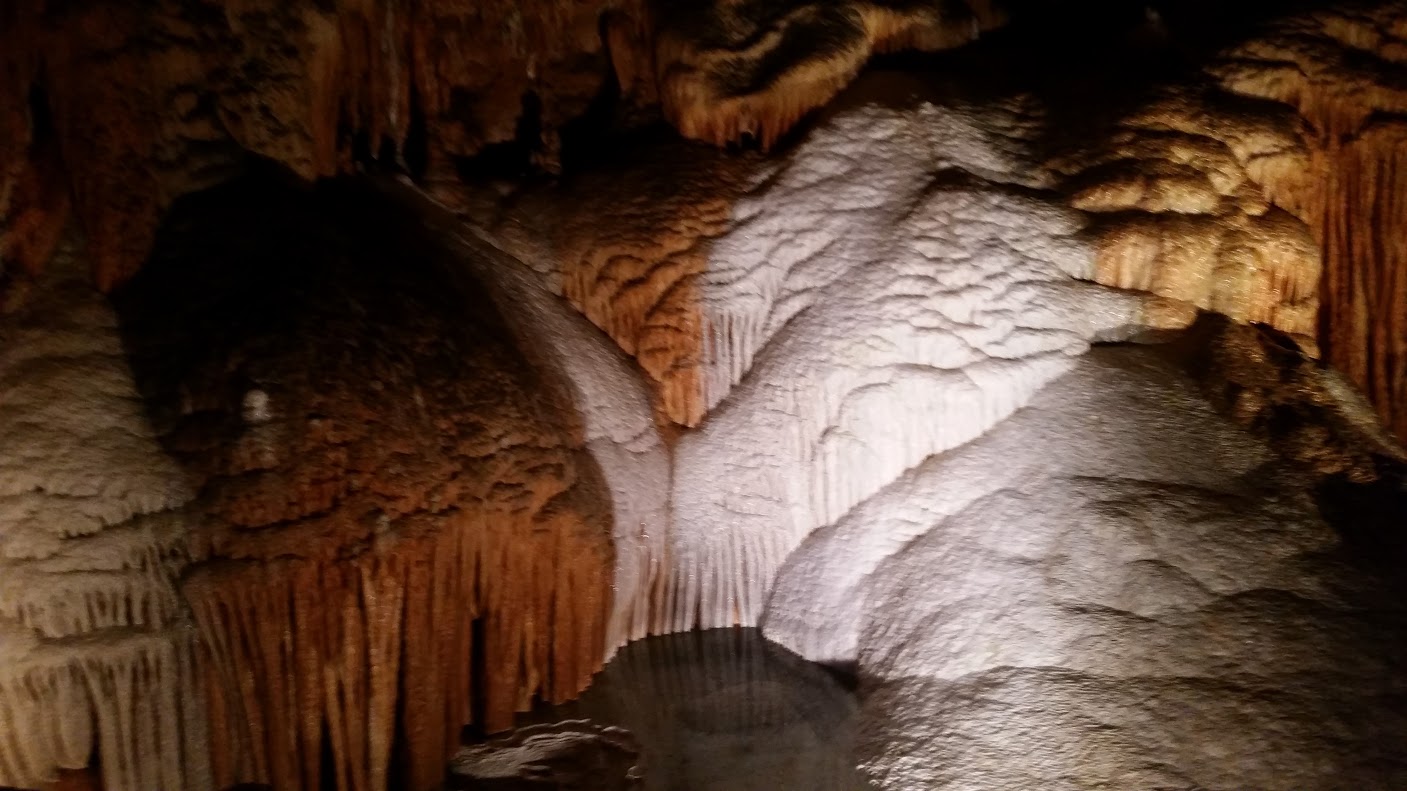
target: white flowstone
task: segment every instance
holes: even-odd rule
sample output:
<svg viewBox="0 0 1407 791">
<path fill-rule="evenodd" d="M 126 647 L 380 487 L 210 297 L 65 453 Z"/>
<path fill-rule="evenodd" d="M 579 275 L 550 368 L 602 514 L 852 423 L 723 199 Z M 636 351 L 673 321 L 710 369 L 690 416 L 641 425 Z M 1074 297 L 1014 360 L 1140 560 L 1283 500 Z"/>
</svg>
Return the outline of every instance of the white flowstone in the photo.
<svg viewBox="0 0 1407 791">
<path fill-rule="evenodd" d="M 926 462 L 835 525 L 815 533 L 787 563 L 768 609 L 765 632 L 813 659 L 855 662 L 865 683 L 861 752 L 867 772 L 884 789 L 1126 788 L 1311 790 L 1401 787 L 1407 768 L 1396 747 L 1407 737 L 1407 716 L 1392 704 L 1394 644 L 1403 638 L 1403 612 L 1340 552 L 1337 535 L 1319 519 L 1305 481 L 1285 472 L 1265 446 L 1212 411 L 1189 380 L 1151 349 L 1095 350 L 1019 412 L 976 441 Z"/>
<path fill-rule="evenodd" d="M 974 439 L 1027 402 L 1043 385 L 1065 372 L 1092 341 L 1120 339 L 1139 328 L 1145 295 L 1102 288 L 1081 280 L 1093 276 L 1094 251 L 1079 238 L 1080 216 L 1062 206 L 1025 152 L 1040 117 L 1019 100 L 980 108 L 930 102 L 917 82 L 889 75 L 859 84 L 735 210 L 735 227 L 713 244 L 708 271 L 699 287 L 705 321 L 712 331 L 704 380 L 709 417 L 677 444 L 672 494 L 676 530 L 670 545 L 674 607 L 668 624 L 672 630 L 757 622 L 779 564 L 813 529 L 833 523 L 924 459 Z"/>
</svg>

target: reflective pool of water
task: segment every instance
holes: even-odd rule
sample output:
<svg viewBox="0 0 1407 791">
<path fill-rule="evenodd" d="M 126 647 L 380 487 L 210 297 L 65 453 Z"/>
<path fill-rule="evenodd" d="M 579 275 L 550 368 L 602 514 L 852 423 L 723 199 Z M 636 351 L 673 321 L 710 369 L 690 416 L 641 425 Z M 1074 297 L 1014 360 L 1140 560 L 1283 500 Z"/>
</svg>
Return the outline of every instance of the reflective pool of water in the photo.
<svg viewBox="0 0 1407 791">
<path fill-rule="evenodd" d="M 757 629 L 724 629 L 646 639 L 626 646 L 600 674 L 578 702 L 540 710 L 524 717 L 523 725 L 537 727 L 498 741 L 505 748 L 492 763 L 502 766 L 520 761 L 519 780 L 464 781 L 461 788 L 610 790 L 620 788 L 660 791 L 867 791 L 871 788 L 854 768 L 853 747 L 857 709 L 854 694 L 833 674 L 765 641 Z M 625 729 L 638 752 L 635 772 L 628 772 L 617 759 L 620 739 L 599 736 L 607 728 Z"/>
</svg>

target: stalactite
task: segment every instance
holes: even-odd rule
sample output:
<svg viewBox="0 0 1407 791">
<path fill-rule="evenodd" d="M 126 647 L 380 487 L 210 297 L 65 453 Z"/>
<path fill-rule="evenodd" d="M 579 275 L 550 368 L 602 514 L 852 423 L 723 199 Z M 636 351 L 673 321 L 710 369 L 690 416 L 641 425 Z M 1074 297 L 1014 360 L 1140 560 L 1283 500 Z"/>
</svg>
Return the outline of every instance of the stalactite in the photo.
<svg viewBox="0 0 1407 791">
<path fill-rule="evenodd" d="M 594 561 L 583 563 L 572 556 L 577 548 L 559 539 L 566 531 L 550 525 L 516 524 L 508 513 L 492 518 L 459 517 L 430 535 L 391 538 L 352 562 L 269 561 L 200 568 L 184 586 L 209 649 L 204 664 L 213 712 L 216 782 L 221 788 L 241 780 L 266 782 L 278 789 L 317 789 L 325 771 L 344 789 L 386 788 L 395 745 L 406 752 L 407 787 L 434 789 L 443 779 L 445 755 L 458 743 L 460 728 L 473 721 L 472 675 L 479 675 L 486 698 L 479 703 L 488 729 L 501 729 L 536 695 L 557 702 L 576 693 L 595 668 L 605 627 L 590 605 L 607 585 Z M 474 622 L 483 621 L 484 665 L 475 665 Z M 331 752 L 332 766 L 320 765 L 324 748 Z"/>
<path fill-rule="evenodd" d="M 168 449 L 202 486 L 193 508 L 203 522 L 190 541 L 194 562 L 182 585 L 202 635 L 201 669 L 215 738 L 212 758 L 217 784 L 264 782 L 281 791 L 312 791 L 330 777 L 343 791 L 438 788 L 461 728 L 472 721 L 496 730 L 538 698 L 557 702 L 580 691 L 605 657 L 612 578 L 606 487 L 554 389 L 541 384 L 479 283 L 394 205 L 354 190 L 305 197 L 256 178 L 212 193 L 178 212 L 152 263 L 116 296 L 140 384 Z"/>
<path fill-rule="evenodd" d="M 0 316 L 0 592 L 0 785 L 36 787 L 56 778 L 58 769 L 82 770 L 96 754 L 106 791 L 201 788 L 210 786 L 205 721 L 195 680 L 195 639 L 172 583 L 186 561 L 185 538 L 188 521 L 176 510 L 191 496 L 183 474 L 161 451 L 137 399 L 110 308 L 95 290 L 71 236 L 35 284 Z"/>
<path fill-rule="evenodd" d="M 1407 180 L 1407 126 L 1394 117 L 1407 111 L 1407 91 L 1401 87 L 1407 59 L 1403 53 L 1400 8 L 1391 2 L 1367 3 L 1351 13 L 1328 10 L 1294 16 L 1279 22 L 1255 39 L 1231 49 L 1210 71 L 1232 92 L 1281 102 L 1294 108 L 1308 123 L 1307 141 L 1313 156 L 1311 167 L 1276 174 L 1265 181 L 1272 198 L 1309 223 L 1323 252 L 1324 272 L 1321 288 L 1324 307 L 1319 336 L 1326 359 L 1349 376 L 1369 397 L 1398 438 L 1407 438 L 1407 278 L 1407 203 L 1402 197 Z"/>
</svg>

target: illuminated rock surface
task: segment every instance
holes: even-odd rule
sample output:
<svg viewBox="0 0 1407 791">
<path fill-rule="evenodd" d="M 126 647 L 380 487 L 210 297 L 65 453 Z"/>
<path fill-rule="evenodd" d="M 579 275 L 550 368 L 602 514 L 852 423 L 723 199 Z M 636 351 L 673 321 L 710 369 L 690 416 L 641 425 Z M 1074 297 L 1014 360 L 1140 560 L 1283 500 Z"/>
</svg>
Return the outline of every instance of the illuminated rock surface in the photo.
<svg viewBox="0 0 1407 791">
<path fill-rule="evenodd" d="M 508 791 L 515 788 L 594 789 L 601 791 L 639 787 L 640 769 L 638 765 L 639 747 L 628 731 L 615 727 L 595 725 L 588 720 L 567 720 L 521 728 L 501 737 L 460 750 L 451 762 L 451 785 L 467 788 L 490 786 Z"/>
<path fill-rule="evenodd" d="M 816 532 L 788 562 L 771 602 L 765 633 L 811 658 L 856 663 L 865 682 L 860 751 L 865 768 L 882 788 L 1246 788 L 1271 789 L 1397 788 L 1407 775 L 1400 747 L 1407 732 L 1399 685 L 1400 647 L 1407 616 L 1390 569 L 1352 549 L 1319 517 L 1306 480 L 1208 406 L 1192 382 L 1157 350 L 1126 348 L 1093 351 L 1016 415 L 962 449 L 931 458 L 832 527 Z"/>
<path fill-rule="evenodd" d="M 974 1 L 560 2 L 170 0 L 133 4 L 16 0 L 0 8 L 0 781 L 33 787 L 87 765 L 109 791 L 268 785 L 278 790 L 437 788 L 466 725 L 498 731 L 531 705 L 575 697 L 610 657 L 647 635 L 754 623 L 807 658 L 854 666 L 868 695 L 858 728 L 864 770 L 885 788 L 1396 788 L 1402 780 L 1401 595 L 1407 275 L 1402 167 L 1407 18 L 1400 2 L 1003 4 Z M 681 731 L 715 753 L 806 735 L 787 726 L 694 731 L 686 705 L 634 730 Z M 740 772 L 771 789 L 854 779 L 822 760 L 823 777 Z M 746 782 L 666 757 L 667 773 L 714 788 Z M 683 700 L 712 699 L 692 683 L 643 681 Z"/>
<path fill-rule="evenodd" d="M 104 788 L 114 791 L 208 786 L 209 781 L 204 713 L 195 679 L 195 639 L 174 584 L 186 561 L 186 518 L 179 510 L 193 495 L 181 469 L 166 457 L 146 421 L 121 344 L 114 312 L 94 287 L 72 243 L 65 243 L 50 266 L 50 275 L 33 290 L 13 296 L 0 315 L 0 715 L 0 782 L 33 787 L 56 778 L 58 769 L 81 769 L 101 753 Z"/>
</svg>

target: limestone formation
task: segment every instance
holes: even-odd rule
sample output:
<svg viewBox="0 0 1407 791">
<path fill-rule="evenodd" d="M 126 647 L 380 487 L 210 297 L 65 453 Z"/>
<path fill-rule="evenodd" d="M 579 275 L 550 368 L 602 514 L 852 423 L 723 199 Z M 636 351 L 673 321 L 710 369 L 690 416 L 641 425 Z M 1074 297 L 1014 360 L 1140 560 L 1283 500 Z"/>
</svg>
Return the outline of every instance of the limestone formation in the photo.
<svg viewBox="0 0 1407 791">
<path fill-rule="evenodd" d="M 1318 516 L 1305 479 L 1210 409 L 1190 380 L 1154 350 L 1093 351 L 1022 411 L 973 443 L 925 462 L 840 522 L 814 535 L 789 561 L 769 610 L 767 634 L 817 659 L 857 661 L 867 685 L 861 748 L 863 765 L 881 788 L 1251 788 L 1278 789 L 1396 788 L 1407 776 L 1400 749 L 1407 722 L 1392 695 L 1394 645 L 1407 621 L 1383 567 L 1350 551 Z"/>
<path fill-rule="evenodd" d="M 751 138 L 768 150 L 807 113 L 826 104 L 855 77 L 873 53 L 911 49 L 935 51 L 966 43 L 1005 20 L 989 0 L 930 2 L 923 0 L 849 0 L 837 3 L 809 2 L 765 2 L 743 3 L 711 0 L 698 3 L 654 3 L 659 38 L 655 55 L 663 111 L 684 136 L 721 145 Z"/>
<path fill-rule="evenodd" d="M 461 727 L 474 720 L 499 728 L 537 695 L 556 701 L 579 692 L 603 657 L 612 561 L 601 483 L 569 410 L 538 384 L 489 299 L 466 272 L 454 270 L 434 245 L 415 240 L 387 207 L 257 185 L 236 184 L 178 209 L 149 266 L 116 296 L 138 378 L 166 450 L 186 467 L 201 488 L 193 507 L 201 522 L 190 538 L 194 565 L 182 585 L 200 628 L 211 714 L 216 785 L 258 781 L 282 789 L 317 789 L 325 772 L 343 789 L 386 787 L 393 762 L 404 767 L 405 788 L 436 788 Z M 359 232 L 339 231 L 330 216 L 362 217 Z"/>
<path fill-rule="evenodd" d="M 762 623 L 768 636 L 809 659 L 855 669 L 866 697 L 859 724 L 862 768 L 880 788 L 1386 789 L 1407 786 L 1401 650 L 1407 360 L 1407 10 L 1389 0 L 1326 0 L 1273 8 L 1172 2 L 1049 8 L 971 0 L 583 0 L 156 0 L 143 4 L 14 0 L 0 7 L 0 783 L 35 788 L 88 767 L 108 791 L 438 789 L 467 725 L 500 732 L 533 705 L 573 698 L 618 651 L 597 695 L 627 674 L 668 704 L 629 714 L 645 755 L 662 733 L 722 753 L 750 740 L 829 746 L 810 727 L 853 728 L 850 716 L 767 696 L 752 709 L 730 667 L 695 674 L 689 657 L 629 643 L 651 635 Z M 581 741 L 539 728 L 460 758 L 463 773 Z M 815 764 L 811 787 L 853 788 L 852 756 L 840 750 Z M 656 749 L 669 772 L 713 788 L 732 786 Z"/>
<path fill-rule="evenodd" d="M 196 681 L 195 637 L 174 583 L 186 561 L 187 518 L 179 509 L 193 494 L 180 468 L 166 457 L 146 421 L 118 336 L 116 317 L 93 285 L 70 237 L 29 292 L 14 296 L 0 314 L 0 595 L 0 784 L 32 788 L 57 778 L 59 770 L 83 770 L 97 754 L 106 791 L 144 791 L 155 788 L 198 788 L 210 785 L 204 713 Z"/>
<path fill-rule="evenodd" d="M 638 766 L 639 746 L 629 731 L 616 727 L 596 725 L 588 720 L 569 720 L 560 722 L 528 726 L 488 742 L 461 749 L 451 762 L 451 773 L 457 778 L 463 778 L 467 786 L 495 784 L 513 789 L 546 785 L 555 789 L 598 789 L 602 791 L 622 791 L 638 787 L 642 769 Z"/>
<path fill-rule="evenodd" d="M 528 193 L 488 218 L 497 237 L 632 355 L 654 382 L 660 411 L 678 424 L 699 427 L 677 437 L 672 522 L 691 526 L 669 533 L 666 610 L 653 617 L 665 630 L 755 622 L 778 564 L 810 530 L 832 522 L 928 456 L 968 441 L 1014 410 L 1093 341 L 1119 340 L 1143 329 L 1186 327 L 1200 308 L 1273 324 L 1301 337 L 1310 333 L 1319 260 L 1303 223 L 1272 207 L 1248 172 L 1300 156 L 1299 141 L 1274 124 L 1257 137 L 1217 118 L 1205 102 L 1179 117 L 1157 102 L 1125 117 L 1115 143 L 1074 147 L 1048 160 L 1038 152 L 1046 114 L 1038 97 L 1018 94 L 1000 104 L 978 106 L 949 90 L 894 74 L 875 74 L 851 87 L 780 164 L 743 157 L 709 169 L 660 154 L 626 161 L 628 180 L 588 173 L 564 192 Z M 1199 184 L 1214 196 L 1197 217 L 1181 192 Z M 1145 173 L 1149 187 L 1120 188 L 1118 175 Z M 606 215 L 575 197 L 588 192 L 613 208 Z M 1161 172 L 1186 181 L 1177 189 L 1157 181 Z M 1187 132 L 1167 132 L 1168 118 L 1183 118 Z M 1082 281 L 1097 281 L 1125 289 L 1117 293 Z"/>
<path fill-rule="evenodd" d="M 1404 204 L 1403 159 L 1407 154 L 1407 130 L 1400 118 L 1407 109 L 1407 33 L 1400 7 L 1392 3 L 1354 3 L 1291 16 L 1270 26 L 1264 33 L 1232 48 L 1208 69 L 1228 89 L 1242 95 L 1283 103 L 1303 117 L 1311 159 L 1307 167 L 1280 172 L 1264 181 L 1275 201 L 1309 222 L 1322 249 L 1326 268 L 1320 295 L 1325 305 L 1320 340 L 1327 358 L 1365 392 L 1400 439 L 1407 437 L 1407 290 L 1403 262 L 1407 260 L 1407 208 Z"/>
</svg>

